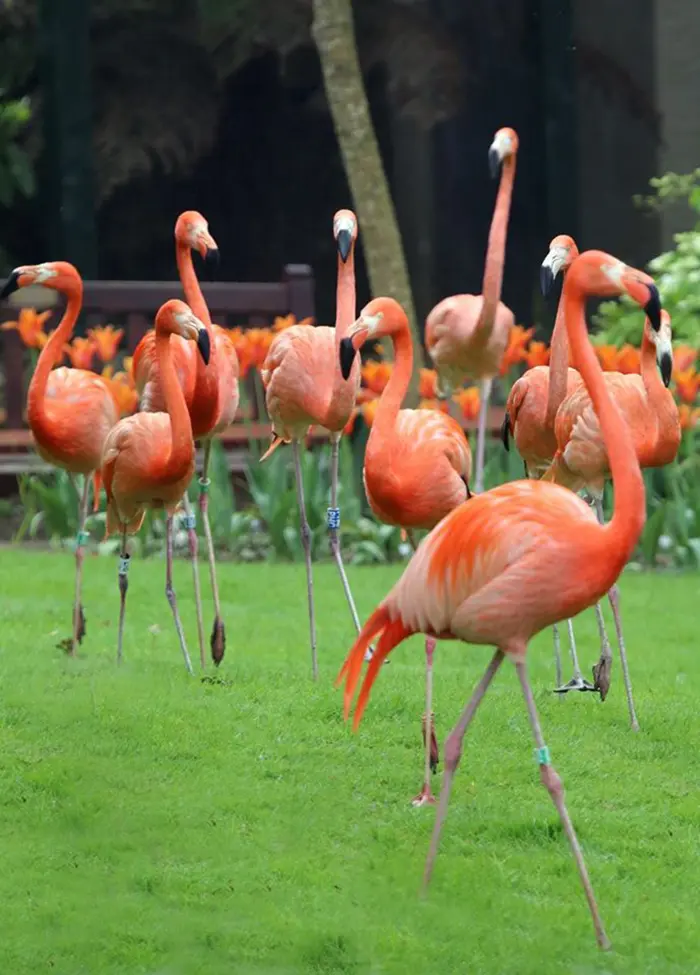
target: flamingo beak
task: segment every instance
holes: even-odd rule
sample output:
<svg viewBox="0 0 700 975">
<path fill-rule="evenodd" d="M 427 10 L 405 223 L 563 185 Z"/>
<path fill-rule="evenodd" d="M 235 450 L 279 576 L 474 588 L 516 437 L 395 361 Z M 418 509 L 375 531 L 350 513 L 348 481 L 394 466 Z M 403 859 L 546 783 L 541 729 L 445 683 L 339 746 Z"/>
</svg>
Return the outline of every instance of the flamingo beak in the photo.
<svg viewBox="0 0 700 975">
<path fill-rule="evenodd" d="M 356 355 L 356 349 L 354 348 L 352 339 L 348 337 L 344 337 L 340 342 L 339 357 L 341 372 L 343 379 L 346 380 L 349 378 Z"/>
<path fill-rule="evenodd" d="M 352 247 L 352 235 L 349 229 L 338 229 L 336 237 L 336 241 L 338 253 L 343 263 L 346 263 Z"/>
<path fill-rule="evenodd" d="M 205 365 L 208 365 L 210 358 L 210 353 L 211 349 L 210 342 L 210 338 L 206 328 L 202 327 L 198 332 L 197 337 L 197 347 Z"/>
<path fill-rule="evenodd" d="M 649 298 L 643 309 L 648 318 L 651 325 L 655 332 L 659 332 L 661 325 L 661 305 L 660 296 L 656 285 L 652 284 L 648 284 Z"/>
<path fill-rule="evenodd" d="M 10 273 L 0 292 L 0 299 L 5 299 L 20 288 L 19 280 L 20 276 L 20 271 L 16 269 Z"/>
<path fill-rule="evenodd" d="M 672 357 L 667 351 L 661 354 L 660 364 L 659 362 L 662 379 L 665 385 L 668 389 L 672 376 L 673 366 L 673 361 Z"/>
<path fill-rule="evenodd" d="M 552 289 L 554 282 L 554 274 L 552 269 L 550 266 L 543 264 L 540 269 L 540 286 L 543 297 L 547 298 Z"/>
<path fill-rule="evenodd" d="M 491 177 L 496 178 L 500 170 L 501 158 L 499 151 L 495 146 L 491 146 L 488 155 L 489 168 Z"/>
</svg>

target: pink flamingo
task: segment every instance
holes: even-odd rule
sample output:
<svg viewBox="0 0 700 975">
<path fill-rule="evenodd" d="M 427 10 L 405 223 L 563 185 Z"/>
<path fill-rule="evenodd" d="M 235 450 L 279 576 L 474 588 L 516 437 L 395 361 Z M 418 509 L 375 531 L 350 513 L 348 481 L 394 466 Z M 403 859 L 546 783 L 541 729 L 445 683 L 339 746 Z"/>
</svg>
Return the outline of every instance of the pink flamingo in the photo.
<svg viewBox="0 0 700 975">
<path fill-rule="evenodd" d="M 335 327 L 292 326 L 276 336 L 267 354 L 261 374 L 266 393 L 266 406 L 273 426 L 272 444 L 260 460 L 264 461 L 282 442 L 292 444 L 300 519 L 300 532 L 306 563 L 308 605 L 313 678 L 318 676 L 310 533 L 305 507 L 299 445 L 313 425 L 323 426 L 331 433 L 331 498 L 326 517 L 331 551 L 337 566 L 352 618 L 359 633 L 360 623 L 343 563 L 339 538 L 340 512 L 337 502 L 339 447 L 342 432 L 353 412 L 360 381 L 359 365 L 355 364 L 347 378 L 341 376 L 338 356 L 341 342 L 355 316 L 354 248 L 358 229 L 356 216 L 351 210 L 342 209 L 334 215 L 333 230 L 338 252 L 337 302 Z"/>
<path fill-rule="evenodd" d="M 515 663 L 536 744 L 542 782 L 550 793 L 572 849 L 592 917 L 599 946 L 609 947 L 577 836 L 565 804 L 562 783 L 553 766 L 542 732 L 525 662 L 529 640 L 548 625 L 572 617 L 602 598 L 611 589 L 636 545 L 645 520 L 645 491 L 637 456 L 620 412 L 609 394 L 599 363 L 588 340 L 584 312 L 585 299 L 593 294 L 605 297 L 626 293 L 644 308 L 654 328 L 660 327 L 659 293 L 649 276 L 600 251 L 588 251 L 574 261 L 564 282 L 565 319 L 572 353 L 600 421 L 615 486 L 614 516 L 608 525 L 600 525 L 589 506 L 572 492 L 542 480 L 514 481 L 478 495 L 449 514 L 425 537 L 397 584 L 368 619 L 343 665 L 337 682 L 345 678 L 345 716 L 349 714 L 362 667 L 364 648 L 381 633 L 357 702 L 353 726 L 357 728 L 378 671 L 391 650 L 413 633 L 497 646 L 491 662 L 445 746 L 445 776 L 424 878 L 428 885 L 465 733 L 481 700 L 506 655 Z"/>
<path fill-rule="evenodd" d="M 425 341 L 426 347 L 438 373 L 441 395 L 447 396 L 468 376 L 481 379 L 481 400 L 478 424 L 475 481 L 475 492 L 480 493 L 483 489 L 486 424 L 493 380 L 499 369 L 515 319 L 512 311 L 500 301 L 505 255 L 507 228 L 515 176 L 518 138 L 513 128 L 498 129 L 489 151 L 489 163 L 494 177 L 502 164 L 501 178 L 489 234 L 483 281 L 483 294 L 463 294 L 445 298 L 432 309 L 426 320 Z"/>
<path fill-rule="evenodd" d="M 172 539 L 173 515 L 183 499 L 196 466 L 191 421 L 171 350 L 171 334 L 195 343 L 205 364 L 210 360 L 210 338 L 207 329 L 184 302 L 172 298 L 160 308 L 155 318 L 155 352 L 158 363 L 160 389 L 164 398 L 165 411 L 139 413 L 121 420 L 110 432 L 105 443 L 102 464 L 102 478 L 107 495 L 107 535 L 120 531 L 122 538 L 119 572 L 120 608 L 118 638 L 118 661 L 122 659 L 123 633 L 129 562 L 127 535 L 138 532 L 148 507 L 167 511 L 166 532 L 166 597 L 171 608 L 180 645 L 187 669 L 193 673 L 172 583 L 173 543 Z"/>
<path fill-rule="evenodd" d="M 19 267 L 12 271 L 0 293 L 2 299 L 20 288 L 30 285 L 39 285 L 62 293 L 68 299 L 65 312 L 57 328 L 49 338 L 39 357 L 28 391 L 28 418 L 38 454 L 47 462 L 70 473 L 83 475 L 83 486 L 80 498 L 75 557 L 76 566 L 71 655 L 75 655 L 77 646 L 85 632 L 85 619 L 81 601 L 81 589 L 84 548 L 89 536 L 85 529 L 91 475 L 94 480 L 95 502 L 99 495 L 99 470 L 103 447 L 108 434 L 119 418 L 119 407 L 107 383 L 92 371 L 65 367 L 52 368 L 63 359 L 65 345 L 70 339 L 82 306 L 83 284 L 76 267 L 66 262 L 59 261 Z"/>
<path fill-rule="evenodd" d="M 217 666 L 223 658 L 226 643 L 225 628 L 221 615 L 214 548 L 208 513 L 209 465 L 213 438 L 233 422 L 239 403 L 239 367 L 234 345 L 224 329 L 214 326 L 193 266 L 192 250 L 197 250 L 203 259 L 218 258 L 218 246 L 210 233 L 206 219 L 196 211 L 185 211 L 179 216 L 175 227 L 176 261 L 186 300 L 196 317 L 204 324 L 210 338 L 211 358 L 207 366 L 196 353 L 193 346 L 176 335 L 172 342 L 172 354 L 191 420 L 194 439 L 204 441 L 204 455 L 202 471 L 199 480 L 199 508 L 205 535 L 215 615 L 210 640 L 212 657 Z M 141 397 L 140 408 L 145 411 L 162 411 L 164 407 L 164 394 L 158 367 L 155 332 L 151 329 L 138 344 L 133 357 L 133 374 Z M 201 666 L 205 666 L 204 633 L 198 565 L 198 541 L 195 516 L 186 493 L 183 498 L 184 522 L 187 531 L 192 565 Z"/>
<path fill-rule="evenodd" d="M 340 346 L 341 366 L 344 376 L 349 375 L 357 352 L 366 341 L 391 336 L 395 347 L 395 366 L 380 399 L 367 442 L 363 475 L 367 497 L 373 511 L 383 522 L 404 527 L 414 548 L 412 529 L 432 528 L 446 515 L 470 496 L 468 482 L 471 472 L 471 450 L 461 424 L 444 413 L 429 409 L 400 409 L 408 390 L 413 368 L 413 347 L 406 313 L 394 299 L 384 297 L 375 299 L 365 306 L 359 318 L 349 329 Z M 432 671 L 436 639 L 428 635 L 425 644 L 426 666 L 426 708 L 423 724 L 425 755 L 425 771 L 423 789 L 413 801 L 415 806 L 435 802 L 431 791 L 430 776 L 438 761 L 438 747 L 433 728 L 432 699 Z"/>
</svg>

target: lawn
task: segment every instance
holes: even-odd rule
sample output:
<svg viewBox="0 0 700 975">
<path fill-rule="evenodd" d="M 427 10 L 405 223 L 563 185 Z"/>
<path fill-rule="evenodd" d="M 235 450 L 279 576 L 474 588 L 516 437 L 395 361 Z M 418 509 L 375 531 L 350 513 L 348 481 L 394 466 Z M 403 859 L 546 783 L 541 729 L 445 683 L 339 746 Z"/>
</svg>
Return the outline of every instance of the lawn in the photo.
<svg viewBox="0 0 700 975">
<path fill-rule="evenodd" d="M 134 561 L 131 570 L 123 667 L 116 669 L 116 558 L 86 562 L 85 600 L 88 634 L 79 659 L 70 661 L 54 645 L 68 633 L 74 567 L 70 557 L 0 549 L 0 973 L 69 975 L 290 975 L 300 973 L 527 975 L 700 972 L 697 925 L 700 872 L 700 720 L 697 700 L 699 576 L 624 574 L 622 608 L 642 733 L 630 733 L 618 665 L 606 703 L 589 694 L 561 700 L 550 693 L 553 677 L 551 636 L 543 633 L 531 646 L 531 673 L 544 730 L 581 839 L 614 951 L 600 954 L 570 854 L 548 795 L 539 783 L 527 718 L 512 668 L 504 666 L 475 721 L 460 769 L 429 898 L 417 896 L 435 811 L 409 805 L 421 782 L 422 649 L 418 637 L 399 648 L 381 673 L 358 735 L 341 721 L 341 695 L 331 684 L 353 636 L 333 565 L 317 567 L 320 681 L 310 681 L 303 566 L 224 565 L 220 572 L 229 643 L 219 685 L 189 678 L 183 669 L 163 591 L 163 562 Z M 441 744 L 490 656 L 488 649 L 441 643 L 436 656 L 435 703 Z M 366 615 L 400 572 L 397 568 L 349 569 L 362 616 Z M 175 578 L 194 660 L 194 618 L 187 563 L 177 563 Z M 591 610 L 577 621 L 581 657 L 587 671 L 597 657 L 595 621 Z"/>
</svg>

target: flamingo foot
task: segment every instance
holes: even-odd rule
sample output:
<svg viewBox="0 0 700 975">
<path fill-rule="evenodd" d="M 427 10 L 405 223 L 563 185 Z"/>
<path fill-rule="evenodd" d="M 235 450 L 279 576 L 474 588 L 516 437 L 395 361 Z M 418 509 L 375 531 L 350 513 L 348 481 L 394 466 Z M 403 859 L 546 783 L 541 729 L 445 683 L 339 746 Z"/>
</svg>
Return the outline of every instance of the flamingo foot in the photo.
<svg viewBox="0 0 700 975">
<path fill-rule="evenodd" d="M 216 666 L 219 666 L 224 656 L 226 643 L 225 628 L 223 621 L 217 616 L 214 621 L 210 642 L 211 652 L 212 658 Z"/>
<path fill-rule="evenodd" d="M 592 669 L 594 681 L 594 690 L 599 691 L 602 702 L 606 699 L 609 690 L 612 661 L 612 657 L 601 656 L 598 662 Z"/>
<path fill-rule="evenodd" d="M 554 693 L 560 694 L 564 694 L 570 691 L 576 691 L 585 692 L 589 691 L 593 692 L 599 690 L 598 686 L 593 684 L 581 677 L 574 677 L 563 685 L 554 689 Z"/>
<path fill-rule="evenodd" d="M 433 805 L 437 803 L 437 799 L 433 794 L 431 789 L 429 783 L 425 783 L 422 790 L 417 796 L 415 796 L 411 802 L 414 807 L 419 807 L 427 805 Z"/>
</svg>

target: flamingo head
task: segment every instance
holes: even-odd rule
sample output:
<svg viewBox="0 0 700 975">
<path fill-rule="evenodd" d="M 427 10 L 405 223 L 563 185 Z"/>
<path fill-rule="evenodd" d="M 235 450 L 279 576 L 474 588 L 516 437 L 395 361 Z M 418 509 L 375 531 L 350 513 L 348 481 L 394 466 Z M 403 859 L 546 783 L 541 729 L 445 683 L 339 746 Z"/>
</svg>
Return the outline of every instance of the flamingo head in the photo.
<svg viewBox="0 0 700 975">
<path fill-rule="evenodd" d="M 65 294 L 80 293 L 82 289 L 82 281 L 78 272 L 72 264 L 62 261 L 57 261 L 31 265 L 19 266 L 12 271 L 0 291 L 0 299 L 5 298 L 21 288 L 33 285 L 61 292 Z"/>
<path fill-rule="evenodd" d="M 219 252 L 217 243 L 209 232 L 208 223 L 201 213 L 194 211 L 185 211 L 178 218 L 175 228 L 175 234 L 176 242 L 197 251 L 204 260 L 218 260 Z"/>
<path fill-rule="evenodd" d="M 209 364 L 210 354 L 210 337 L 204 325 L 193 313 L 186 303 L 178 299 L 170 299 L 161 306 L 156 315 L 155 322 L 156 332 L 169 335 L 173 333 L 187 340 L 196 342 L 200 354 L 205 364 Z"/>
<path fill-rule="evenodd" d="M 579 256 L 579 251 L 573 238 L 567 235 L 557 235 L 550 243 L 548 253 L 541 265 L 540 274 L 541 289 L 543 296 L 547 297 L 558 274 L 567 270 L 575 258 Z"/>
<path fill-rule="evenodd" d="M 489 166 L 492 178 L 497 176 L 501 166 L 507 158 L 515 157 L 518 150 L 519 142 L 517 134 L 514 129 L 508 127 L 497 130 L 489 150 Z"/>
<path fill-rule="evenodd" d="M 648 328 L 648 332 L 655 346 L 657 364 L 665 386 L 668 387 L 672 378 L 673 364 L 672 332 L 670 315 L 665 309 L 661 309 L 660 318 L 660 329 L 654 330 L 652 326 Z M 651 321 L 647 317 L 647 322 L 651 325 Z"/>
<path fill-rule="evenodd" d="M 340 342 L 340 360 L 341 370 L 344 380 L 349 377 L 356 353 L 367 341 L 393 335 L 407 328 L 407 317 L 399 303 L 392 298 L 381 297 L 372 300 L 363 308 L 359 317 L 349 328 L 347 334 Z"/>
<path fill-rule="evenodd" d="M 353 211 L 346 209 L 341 209 L 335 213 L 333 221 L 333 232 L 339 256 L 342 262 L 346 263 L 350 254 L 352 253 L 357 236 L 358 228 L 356 216 Z"/>
<path fill-rule="evenodd" d="M 580 255 L 573 262 L 567 274 L 563 289 L 570 289 L 603 298 L 617 297 L 625 294 L 643 309 L 654 332 L 659 334 L 662 324 L 662 311 L 659 293 L 653 278 L 644 272 L 629 266 L 611 255 L 601 251 L 589 250 Z"/>
</svg>

